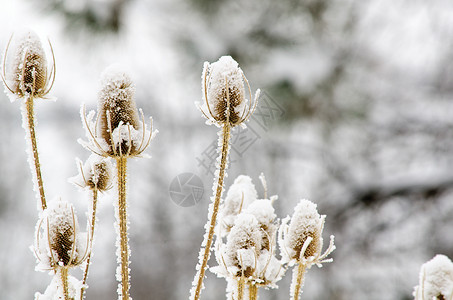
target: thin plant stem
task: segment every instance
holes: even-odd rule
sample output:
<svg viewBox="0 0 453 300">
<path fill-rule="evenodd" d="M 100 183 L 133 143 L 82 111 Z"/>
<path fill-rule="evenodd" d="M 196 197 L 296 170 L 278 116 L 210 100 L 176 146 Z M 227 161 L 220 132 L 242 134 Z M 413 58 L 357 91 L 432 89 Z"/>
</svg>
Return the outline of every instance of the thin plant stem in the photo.
<svg viewBox="0 0 453 300">
<path fill-rule="evenodd" d="M 199 268 L 197 283 L 194 295 L 194 300 L 198 300 L 200 298 L 201 290 L 203 285 L 203 281 L 209 258 L 216 222 L 218 212 L 223 188 L 223 185 L 227 163 L 227 159 L 229 147 L 230 133 L 231 129 L 229 123 L 224 123 L 222 127 L 222 134 L 220 138 L 222 143 L 220 157 L 220 161 L 219 172 L 216 189 L 212 212 L 212 215 L 207 219 L 210 220 L 208 234 L 204 239 L 202 246 L 205 245 L 204 252 L 201 263 L 199 261 L 200 270 Z"/>
<path fill-rule="evenodd" d="M 297 270 L 294 270 L 294 272 L 297 272 L 296 281 L 294 284 L 294 290 L 292 294 L 293 296 L 293 300 L 298 300 L 302 289 L 304 278 L 305 270 L 306 272 L 306 267 L 304 263 L 299 262 L 296 267 Z M 293 279 L 294 281 L 294 276 Z"/>
<path fill-rule="evenodd" d="M 118 223 L 120 238 L 120 251 L 118 259 L 120 260 L 121 266 L 121 280 L 122 300 L 128 300 L 129 298 L 130 281 L 129 270 L 129 250 L 128 241 L 127 226 L 126 183 L 126 175 L 127 157 L 121 156 L 116 158 L 117 166 L 118 194 Z"/>
<path fill-rule="evenodd" d="M 66 267 L 62 267 L 61 269 L 60 267 L 60 272 L 61 280 L 63 288 L 64 300 L 69 300 L 69 296 L 68 279 L 68 268 Z"/>
<path fill-rule="evenodd" d="M 36 178 L 35 185 L 37 184 L 36 188 L 38 193 L 38 198 L 40 199 L 42 212 L 46 209 L 47 205 L 44 191 L 44 187 L 41 172 L 39 158 L 37 146 L 35 129 L 34 110 L 34 104 L 33 97 L 29 96 L 25 102 L 25 108 L 23 111 L 24 124 L 24 128 L 27 132 L 28 129 L 29 138 L 28 141 L 30 144 L 33 157 L 30 160 L 30 167 L 33 174 Z"/>
<path fill-rule="evenodd" d="M 243 300 L 244 298 L 244 293 L 245 279 L 242 275 L 241 277 L 239 277 L 237 285 L 237 300 Z"/>
<path fill-rule="evenodd" d="M 91 261 L 92 247 L 93 243 L 95 226 L 96 219 L 97 197 L 98 199 L 98 190 L 99 189 L 95 188 L 91 190 L 92 192 L 92 217 L 90 225 L 90 240 L 89 253 L 87 257 L 85 270 L 84 271 L 82 285 L 83 283 L 80 300 L 83 300 L 85 290 L 87 289 L 85 287 L 87 280 L 89 268 Z"/>
<path fill-rule="evenodd" d="M 258 298 L 258 288 L 257 284 L 254 284 L 250 282 L 248 285 L 249 295 L 249 300 L 257 300 Z"/>
</svg>

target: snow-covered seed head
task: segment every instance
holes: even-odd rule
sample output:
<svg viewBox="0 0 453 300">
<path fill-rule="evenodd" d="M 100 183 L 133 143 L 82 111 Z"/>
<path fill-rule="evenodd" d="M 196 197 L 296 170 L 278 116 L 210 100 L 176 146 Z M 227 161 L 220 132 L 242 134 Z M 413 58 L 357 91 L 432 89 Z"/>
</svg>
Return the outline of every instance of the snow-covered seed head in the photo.
<svg viewBox="0 0 453 300">
<path fill-rule="evenodd" d="M 7 46 L 3 63 L 3 70 L 2 74 L 6 90 L 10 92 L 13 97 L 19 98 L 32 96 L 33 97 L 43 97 L 48 93 L 50 89 L 49 85 L 53 83 L 54 70 L 53 67 L 49 75 L 47 64 L 46 55 L 39 37 L 33 31 L 28 31 L 13 39 L 13 44 Z"/>
<path fill-rule="evenodd" d="M 101 136 L 107 143 L 110 147 L 109 154 L 113 156 L 117 156 L 121 153 L 128 153 L 133 156 L 138 150 L 135 144 L 129 139 L 124 139 L 119 144 L 115 143 L 114 139 L 115 130 L 121 131 L 124 124 L 123 132 L 115 133 L 120 136 L 118 139 L 123 135 L 128 135 L 131 129 L 129 126 L 138 131 L 139 127 L 140 121 L 134 98 L 135 90 L 135 86 L 128 74 L 119 67 L 115 65 L 106 69 L 101 76 L 101 89 L 99 93 L 99 104 L 98 108 L 99 116 L 99 129 Z"/>
<path fill-rule="evenodd" d="M 325 216 L 320 216 L 317 210 L 317 205 L 310 201 L 304 199 L 299 202 L 295 209 L 291 220 L 286 238 L 286 247 L 291 253 L 289 258 L 299 260 L 304 245 L 308 238 L 311 238 L 312 240 L 302 255 L 303 257 L 307 258 L 320 255 L 322 244 L 322 232 Z"/>
<path fill-rule="evenodd" d="M 225 260 L 227 267 L 235 267 L 238 269 L 236 276 L 241 277 L 239 276 L 249 277 L 253 275 L 255 271 L 259 254 L 261 247 L 261 239 L 262 237 L 260 228 L 257 220 L 252 214 L 241 213 L 235 221 L 235 223 L 228 236 L 226 246 L 226 255 Z"/>
<path fill-rule="evenodd" d="M 220 214 L 219 221 L 222 227 L 222 236 L 229 232 L 234 223 L 237 216 L 240 213 L 251 203 L 257 199 L 257 193 L 254 185 L 251 178 L 246 175 L 239 175 L 235 180 L 228 190 L 224 203 L 220 210 Z"/>
<path fill-rule="evenodd" d="M 210 64 L 207 62 L 205 63 L 202 75 L 202 89 L 204 93 L 206 108 L 203 112 L 208 119 L 212 119 L 216 124 L 227 124 L 235 126 L 245 121 L 249 116 L 255 107 L 258 93 L 255 98 L 255 104 L 246 103 L 244 81 L 248 84 L 242 71 L 237 62 L 230 56 L 222 56 L 217 62 Z"/>
<path fill-rule="evenodd" d="M 419 285 L 415 287 L 414 292 L 415 300 L 419 300 L 426 299 L 424 300 L 453 299 L 453 263 L 447 256 L 438 254 L 434 258 L 422 265 L 419 277 Z"/>
<path fill-rule="evenodd" d="M 80 252 L 79 229 L 78 221 L 73 207 L 70 203 L 62 201 L 54 201 L 44 212 L 38 226 L 37 241 L 35 247 L 35 252 L 41 264 L 48 268 L 53 269 L 60 267 L 67 267 L 76 266 L 82 263 L 85 258 L 85 254 Z"/>
<path fill-rule="evenodd" d="M 106 158 L 100 156 L 95 154 L 91 154 L 87 161 L 83 164 L 78 160 L 79 173 L 78 175 L 70 179 L 71 182 L 83 188 L 88 188 L 91 190 L 97 190 L 102 192 L 108 190 L 112 187 L 113 171 L 113 167 L 110 159 Z"/>
<path fill-rule="evenodd" d="M 275 221 L 276 216 L 275 211 L 270 200 L 266 199 L 259 199 L 261 200 L 256 200 L 249 205 L 245 211 L 245 212 L 253 215 L 257 220 L 262 233 L 261 250 L 271 250 L 273 241 L 272 240 L 275 235 L 277 228 Z"/>
</svg>

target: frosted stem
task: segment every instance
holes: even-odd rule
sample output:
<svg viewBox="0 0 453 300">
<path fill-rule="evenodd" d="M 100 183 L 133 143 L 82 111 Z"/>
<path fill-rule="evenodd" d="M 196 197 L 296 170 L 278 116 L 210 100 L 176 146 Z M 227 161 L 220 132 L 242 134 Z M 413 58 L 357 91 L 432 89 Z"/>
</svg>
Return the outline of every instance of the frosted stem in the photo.
<svg viewBox="0 0 453 300">
<path fill-rule="evenodd" d="M 121 282 L 122 300 L 128 300 L 129 298 L 130 281 L 129 270 L 129 249 L 128 245 L 127 222 L 126 199 L 126 174 L 127 158 L 122 156 L 116 158 L 117 162 L 118 198 L 118 222 L 120 238 L 120 253 L 118 258 L 121 263 Z"/>
<path fill-rule="evenodd" d="M 302 288 L 303 284 L 305 271 L 306 271 L 305 264 L 299 262 L 293 271 L 295 273 L 292 275 L 296 275 L 296 277 L 293 276 L 293 282 L 291 286 L 295 289 L 291 292 L 292 298 L 290 299 L 294 300 L 298 300 L 301 293 Z"/>
<path fill-rule="evenodd" d="M 83 279 L 83 283 L 82 281 L 83 286 L 81 292 L 80 300 L 83 300 L 85 290 L 87 289 L 85 287 L 87 280 L 89 268 L 91 261 L 92 247 L 93 243 L 95 226 L 96 218 L 96 213 L 97 203 L 98 191 L 95 187 L 92 191 L 92 217 L 90 225 L 90 238 L 89 253 L 87 257 L 85 271 L 84 269 Z"/>
<path fill-rule="evenodd" d="M 33 156 L 29 158 L 29 161 L 32 174 L 35 179 L 34 181 L 35 189 L 38 193 L 38 197 L 41 203 L 41 209 L 44 210 L 47 208 L 45 196 L 43 182 L 41 172 L 39 159 L 37 146 L 35 129 L 34 110 L 34 106 L 33 97 L 31 96 L 26 99 L 25 104 L 25 109 L 22 110 L 23 126 L 26 131 L 28 131 L 27 138 L 27 142 L 29 143 L 29 147 L 31 147 L 32 154 Z"/>
<path fill-rule="evenodd" d="M 214 232 L 215 226 L 221 198 L 225 173 L 227 162 L 228 151 L 229 147 L 230 131 L 230 127 L 229 123 L 224 123 L 222 129 L 222 145 L 220 157 L 221 157 L 220 161 L 219 172 L 215 194 L 215 197 L 213 205 L 212 214 L 208 218 L 209 228 L 207 237 L 206 234 L 202 243 L 202 248 L 204 245 L 204 253 L 201 261 L 201 257 L 199 263 L 200 268 L 198 272 L 198 277 L 195 292 L 193 298 L 194 300 L 198 300 L 200 297 L 204 277 L 210 255 L 210 253 Z"/>
<path fill-rule="evenodd" d="M 237 300 L 243 300 L 244 298 L 244 292 L 245 280 L 243 276 L 242 276 L 240 277 L 239 277 L 237 285 Z"/>
<path fill-rule="evenodd" d="M 248 286 L 249 292 L 249 300 L 257 300 L 258 298 L 258 286 L 255 284 L 251 283 L 250 282 Z"/>
<path fill-rule="evenodd" d="M 60 273 L 62 285 L 64 297 L 64 300 L 70 300 L 69 297 L 68 280 L 68 269 L 67 267 L 63 267 L 61 268 L 60 269 Z"/>
</svg>

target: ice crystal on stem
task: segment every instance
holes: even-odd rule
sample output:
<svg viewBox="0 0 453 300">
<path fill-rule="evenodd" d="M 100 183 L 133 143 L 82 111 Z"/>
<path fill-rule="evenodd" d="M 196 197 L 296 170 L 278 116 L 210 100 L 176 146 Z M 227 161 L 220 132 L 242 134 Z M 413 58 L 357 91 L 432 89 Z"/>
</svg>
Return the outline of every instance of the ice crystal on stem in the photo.
<svg viewBox="0 0 453 300">
<path fill-rule="evenodd" d="M 288 217 L 283 220 L 279 230 L 279 243 L 283 262 L 288 263 L 290 266 L 296 264 L 293 270 L 293 278 L 291 286 L 291 299 L 297 300 L 302 290 L 305 272 L 315 263 L 319 268 L 324 263 L 333 261 L 326 257 L 335 250 L 334 237 L 330 236 L 330 243 L 328 249 L 322 254 L 323 242 L 322 233 L 326 216 L 318 213 L 316 204 L 306 199 L 300 201 L 298 205 L 294 208 L 294 213 L 291 219 Z"/>
<path fill-rule="evenodd" d="M 87 258 L 82 282 L 83 286 L 86 286 L 87 278 L 90 265 L 94 240 L 95 227 L 97 220 L 96 214 L 97 208 L 98 192 L 103 192 L 108 190 L 112 187 L 113 171 L 113 167 L 109 158 L 102 157 L 92 153 L 84 165 L 79 159 L 76 160 L 79 171 L 78 175 L 70 179 L 70 182 L 84 189 L 88 189 L 90 191 L 91 199 L 91 211 L 90 209 L 91 218 L 89 225 L 90 229 L 89 230 L 91 238 L 89 248 L 90 250 Z M 83 298 L 85 287 L 84 287 L 79 298 L 82 300 Z"/>
<path fill-rule="evenodd" d="M 127 158 L 132 157 L 138 157 L 145 151 L 157 131 L 152 131 L 152 118 L 151 122 L 151 129 L 147 129 L 143 112 L 138 113 L 134 97 L 135 87 L 130 77 L 121 67 L 115 65 L 106 69 L 101 76 L 101 88 L 99 93 L 98 112 L 96 120 L 93 120 L 95 113 L 91 112 L 86 115 L 84 106 L 81 111 L 82 119 L 88 138 L 88 142 L 80 141 L 87 149 L 100 156 L 111 157 L 116 160 L 118 201 L 115 205 L 115 211 L 116 219 L 115 228 L 117 232 L 117 248 L 118 270 L 117 274 L 119 299 L 126 300 L 130 299 L 130 275 L 129 263 L 130 251 L 128 233 L 129 224 L 127 211 L 128 205 L 126 200 L 127 192 Z"/>
<path fill-rule="evenodd" d="M 1 75 L 5 88 L 5 90 L 11 101 L 22 99 L 22 121 L 26 134 L 28 159 L 32 173 L 35 190 L 40 203 L 38 203 L 38 210 L 43 210 L 47 207 L 37 146 L 35 129 L 34 98 L 45 98 L 52 87 L 55 77 L 55 62 L 52 48 L 50 42 L 49 43 L 52 52 L 53 64 L 49 73 L 45 54 L 40 40 L 34 32 L 28 31 L 13 39 L 12 35 L 5 50 Z"/>
<path fill-rule="evenodd" d="M 419 285 L 415 287 L 413 295 L 415 300 L 440 300 L 453 299 L 453 263 L 447 256 L 438 254 L 429 261 L 422 265 L 419 277 Z"/>
<path fill-rule="evenodd" d="M 238 125 L 245 126 L 245 121 L 247 121 L 255 109 L 258 101 L 259 94 L 259 90 L 256 91 L 254 102 L 252 102 L 252 96 L 250 86 L 245 76 L 235 60 L 230 56 L 222 56 L 218 61 L 212 64 L 205 62 L 202 74 L 202 91 L 204 98 L 204 104 L 198 107 L 208 121 L 208 123 L 212 123 L 221 128 L 219 132 L 219 146 L 218 151 L 220 154 L 217 162 L 213 188 L 214 194 L 208 212 L 208 219 L 205 226 L 206 232 L 202 241 L 200 254 L 190 298 L 195 300 L 199 299 L 203 285 L 203 281 L 207 267 L 207 263 L 210 257 L 211 247 L 215 229 L 218 211 L 223 191 L 223 182 L 226 175 L 231 129 Z M 245 99 L 245 81 L 249 91 L 250 101 Z"/>
</svg>

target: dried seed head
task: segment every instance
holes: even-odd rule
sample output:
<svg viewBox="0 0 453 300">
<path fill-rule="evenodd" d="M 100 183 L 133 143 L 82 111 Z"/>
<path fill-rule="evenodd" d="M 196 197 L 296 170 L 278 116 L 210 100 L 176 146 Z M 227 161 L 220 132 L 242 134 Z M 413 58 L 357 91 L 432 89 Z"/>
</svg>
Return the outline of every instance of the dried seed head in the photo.
<svg viewBox="0 0 453 300">
<path fill-rule="evenodd" d="M 235 180 L 228 190 L 224 203 L 220 210 L 219 222 L 222 227 L 222 235 L 227 234 L 233 226 L 237 216 L 242 211 L 251 203 L 257 199 L 257 193 L 254 185 L 251 178 L 245 175 L 239 175 Z"/>
<path fill-rule="evenodd" d="M 43 213 L 41 220 L 38 222 L 35 249 L 35 253 L 40 263 L 39 269 L 54 269 L 60 267 L 67 267 L 76 266 L 80 264 L 84 261 L 86 253 L 81 253 L 82 243 L 80 238 L 79 227 L 76 215 L 75 215 L 73 206 L 70 203 L 62 201 L 53 201 Z"/>
<path fill-rule="evenodd" d="M 422 265 L 420 272 L 419 286 L 415 286 L 414 294 L 415 300 L 430 299 L 452 299 L 453 295 L 453 263 L 446 255 L 436 255 L 434 258 Z"/>
<path fill-rule="evenodd" d="M 13 45 L 9 45 L 5 53 L 4 64 L 4 82 L 6 87 L 14 96 L 19 98 L 31 96 L 36 97 L 44 97 L 48 92 L 48 82 L 49 82 L 46 57 L 42 44 L 38 36 L 33 32 L 29 31 L 13 39 Z M 8 55 L 8 60 L 6 59 Z"/>
<path fill-rule="evenodd" d="M 204 68 L 202 75 L 202 89 L 204 93 L 206 109 L 202 110 L 204 114 L 218 124 L 227 124 L 235 126 L 245 121 L 249 116 L 255 107 L 259 92 L 255 97 L 255 104 L 246 103 L 244 82 L 245 78 L 242 71 L 235 60 L 230 56 L 222 56 L 217 62 L 210 64 L 206 62 Z"/>
<path fill-rule="evenodd" d="M 128 153 L 133 154 L 138 150 L 136 145 L 128 138 L 123 139 L 122 135 L 128 135 L 130 129 L 138 130 L 140 122 L 139 117 L 134 98 L 135 87 L 129 75 L 117 66 L 111 66 L 105 70 L 101 77 L 101 89 L 99 93 L 99 104 L 98 108 L 99 116 L 99 129 L 101 136 L 111 148 L 109 154 L 115 156 L 116 153 Z M 133 128 L 128 128 L 129 125 Z"/>
<path fill-rule="evenodd" d="M 325 216 L 320 216 L 317 210 L 317 205 L 308 200 L 301 200 L 295 208 L 294 213 L 291 220 L 286 238 L 286 248 L 291 252 L 290 259 L 294 259 L 299 260 L 304 244 L 310 236 L 312 240 L 302 256 L 306 258 L 321 255 L 322 239 L 322 232 Z"/>
<path fill-rule="evenodd" d="M 83 188 L 87 187 L 91 190 L 105 191 L 110 189 L 112 187 L 113 171 L 113 167 L 111 163 L 110 159 L 101 157 L 101 156 L 92 153 L 83 166 L 81 161 L 77 159 L 77 164 L 79 168 L 79 174 L 76 176 L 70 179 L 71 182 Z"/>
<path fill-rule="evenodd" d="M 249 277 L 253 275 L 256 267 L 256 263 L 261 247 L 261 239 L 262 237 L 259 224 L 256 218 L 250 214 L 242 213 L 237 218 L 228 236 L 226 246 L 226 256 L 225 260 L 228 267 L 232 266 L 238 269 L 236 276 L 242 276 Z"/>
<path fill-rule="evenodd" d="M 66 202 L 59 202 L 49 210 L 47 217 L 48 235 L 50 248 L 55 256 L 56 262 L 60 265 L 65 266 L 72 265 L 76 257 L 75 252 L 76 254 L 76 236 L 78 229 L 78 223 L 72 205 Z"/>
<path fill-rule="evenodd" d="M 261 230 L 262 238 L 261 245 L 262 245 L 260 250 L 271 250 L 272 240 L 276 233 L 277 229 L 275 222 L 276 215 L 271 200 L 265 199 L 259 199 L 261 200 L 256 200 L 249 205 L 245 211 L 247 213 L 254 215 L 258 222 L 259 226 Z"/>
</svg>

